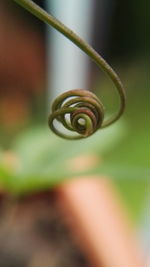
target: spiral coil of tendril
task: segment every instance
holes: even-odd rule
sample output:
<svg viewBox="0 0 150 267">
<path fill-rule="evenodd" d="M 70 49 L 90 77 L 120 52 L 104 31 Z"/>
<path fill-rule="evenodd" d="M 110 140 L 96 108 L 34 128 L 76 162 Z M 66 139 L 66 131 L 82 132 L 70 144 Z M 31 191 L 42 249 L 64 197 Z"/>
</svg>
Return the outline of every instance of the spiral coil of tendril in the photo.
<svg viewBox="0 0 150 267">
<path fill-rule="evenodd" d="M 86 90 L 82 90 L 76 89 L 77 90 L 72 90 L 64 93 L 55 99 L 52 106 L 52 112 L 49 118 L 48 122 L 49 126 L 53 132 L 62 137 L 68 139 L 79 139 L 90 136 L 100 128 L 102 124 L 104 117 L 104 109 L 102 104 L 98 98 L 91 92 Z M 61 123 L 67 130 L 76 132 L 79 135 L 68 135 L 59 131 L 59 128 L 55 126 L 55 120 Z"/>
<path fill-rule="evenodd" d="M 78 139 L 90 136 L 92 134 L 98 130 L 98 129 L 106 127 L 110 125 L 120 118 L 124 111 L 126 99 L 124 89 L 122 84 L 118 76 L 115 72 L 103 58 L 88 44 L 75 33 L 54 17 L 49 14 L 43 9 L 41 8 L 31 0 L 13 0 L 22 6 L 41 20 L 54 28 L 65 36 L 76 45 L 90 57 L 97 65 L 101 69 L 106 73 L 115 85 L 119 95 L 120 99 L 120 106 L 118 112 L 111 117 L 111 118 L 104 121 L 104 110 L 103 106 L 98 98 L 92 93 L 86 90 L 73 90 L 65 93 L 57 97 L 52 106 L 52 112 L 49 117 L 49 121 L 48 122 L 51 129 L 53 131 L 58 135 L 64 138 L 71 139 Z M 62 133 L 55 125 L 55 120 L 62 124 L 67 130 L 78 132 L 76 136 L 68 135 L 66 133 Z"/>
</svg>

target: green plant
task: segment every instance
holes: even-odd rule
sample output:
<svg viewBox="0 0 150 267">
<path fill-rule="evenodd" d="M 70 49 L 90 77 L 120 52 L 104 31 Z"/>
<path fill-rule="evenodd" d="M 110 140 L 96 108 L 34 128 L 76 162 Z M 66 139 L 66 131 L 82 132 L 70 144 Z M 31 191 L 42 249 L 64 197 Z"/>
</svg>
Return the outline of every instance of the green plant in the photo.
<svg viewBox="0 0 150 267">
<path fill-rule="evenodd" d="M 79 139 L 90 136 L 99 129 L 106 127 L 110 125 L 120 118 L 124 110 L 125 106 L 125 95 L 123 86 L 118 76 L 114 71 L 102 57 L 88 44 L 83 40 L 76 34 L 59 21 L 37 5 L 33 1 L 29 0 L 13 0 L 17 3 L 22 6 L 44 22 L 48 24 L 57 30 L 69 39 L 89 56 L 97 65 L 100 68 L 108 75 L 115 85 L 118 91 L 120 98 L 121 104 L 118 113 L 114 115 L 110 118 L 104 121 L 104 108 L 102 104 L 98 98 L 92 93 L 85 90 L 72 90 L 65 93 L 57 97 L 52 106 L 52 112 L 49 117 L 49 125 L 52 131 L 53 131 L 58 135 L 64 138 L 69 139 Z M 74 131 L 78 133 L 78 135 L 72 136 L 65 133 L 60 132 L 58 128 L 56 128 L 54 124 L 54 119 L 61 123 L 67 130 Z M 70 119 L 65 117 L 66 113 L 70 115 Z M 67 98 L 69 100 L 66 102 Z"/>
<path fill-rule="evenodd" d="M 149 143 L 149 125 L 147 122 L 149 118 L 149 99 L 147 96 L 150 82 L 149 79 L 148 68 L 144 68 L 140 62 L 137 67 L 133 66 L 130 74 L 127 68 L 124 72 L 128 77 L 128 82 L 127 86 L 130 92 L 127 110 L 125 118 L 126 122 L 122 124 L 121 121 L 102 131 L 97 131 L 94 137 L 88 138 L 83 141 L 71 142 L 57 138 L 56 136 L 48 133 L 48 129 L 44 128 L 36 128 L 34 127 L 16 138 L 14 145 L 10 148 L 12 153 L 17 157 L 18 163 L 15 168 L 10 168 L 5 165 L 4 157 L 5 151 L 0 150 L 0 184 L 4 191 L 15 195 L 44 190 L 55 187 L 64 180 L 74 176 L 85 174 L 95 174 L 105 175 L 116 181 L 116 183 L 120 184 L 124 195 L 128 202 L 130 207 L 134 213 L 139 210 L 139 206 L 142 205 L 143 197 L 146 193 L 148 189 L 150 168 L 149 165 L 150 150 L 148 145 Z M 70 160 L 81 155 L 92 154 L 98 156 L 99 160 L 96 166 L 91 169 L 80 172 L 76 172 L 64 167 Z M 104 92 L 109 92 L 108 88 L 108 84 L 103 83 Z M 143 76 L 139 75 L 142 73 L 146 76 L 143 88 Z M 137 197 L 136 197 L 133 190 L 137 191 Z M 28 1 L 31 5 L 33 1 Z M 144 190 L 139 190 L 138 187 L 142 189 Z M 99 88 L 98 86 L 97 93 Z M 135 97 L 136 90 L 136 99 Z"/>
</svg>

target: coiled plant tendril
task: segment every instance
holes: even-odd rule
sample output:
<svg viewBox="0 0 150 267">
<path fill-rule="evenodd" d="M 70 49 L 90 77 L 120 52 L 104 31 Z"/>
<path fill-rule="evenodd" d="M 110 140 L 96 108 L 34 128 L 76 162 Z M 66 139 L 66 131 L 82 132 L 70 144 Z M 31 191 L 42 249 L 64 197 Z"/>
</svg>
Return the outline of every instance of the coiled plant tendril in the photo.
<svg viewBox="0 0 150 267">
<path fill-rule="evenodd" d="M 115 72 L 101 56 L 88 44 L 75 33 L 67 27 L 54 17 L 49 14 L 43 9 L 41 8 L 31 0 L 13 0 L 22 6 L 37 17 L 44 22 L 48 24 L 57 30 L 69 39 L 90 57 L 97 65 L 101 69 L 108 75 L 113 82 L 116 87 L 119 94 L 120 100 L 120 104 L 119 111 L 110 118 L 104 121 L 104 108 L 97 96 L 90 92 L 86 90 L 72 90 L 64 93 L 56 98 L 56 99 L 52 105 L 52 112 L 49 117 L 48 123 L 51 130 L 61 137 L 68 139 L 79 139 L 87 137 L 95 133 L 98 129 L 106 127 L 110 125 L 120 118 L 124 110 L 125 106 L 125 94 L 123 86 L 118 76 Z M 76 132 L 76 135 L 69 135 L 60 131 L 55 124 L 55 120 L 62 124 L 66 129 L 72 132 Z"/>
<path fill-rule="evenodd" d="M 49 118 L 49 124 L 51 129 L 58 135 L 65 138 L 74 139 L 78 139 L 89 136 L 95 132 L 95 131 L 101 127 L 103 121 L 104 115 L 104 110 L 103 106 L 97 97 L 92 93 L 88 91 L 84 90 L 72 90 L 64 93 L 57 98 L 56 99 L 53 103 L 52 108 L 52 113 Z M 66 136 L 68 135 L 62 133 L 55 127 L 53 123 L 54 119 L 57 119 L 68 130 L 77 132 L 79 135 L 75 136 L 69 135 L 71 136 Z M 65 116 L 68 114 L 69 115 L 69 119 Z"/>
</svg>

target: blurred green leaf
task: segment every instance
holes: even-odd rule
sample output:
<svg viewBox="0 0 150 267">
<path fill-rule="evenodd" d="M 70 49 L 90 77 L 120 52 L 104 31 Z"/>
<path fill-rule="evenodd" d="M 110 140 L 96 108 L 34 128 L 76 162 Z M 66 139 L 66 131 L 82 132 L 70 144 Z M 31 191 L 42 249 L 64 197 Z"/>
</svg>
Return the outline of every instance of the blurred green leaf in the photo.
<svg viewBox="0 0 150 267">
<path fill-rule="evenodd" d="M 120 142 L 125 135 L 126 130 L 122 122 L 115 125 L 105 130 L 100 131 L 93 136 L 87 139 L 78 141 L 70 141 L 64 140 L 58 137 L 51 133 L 48 129 L 42 128 L 35 128 L 28 131 L 18 138 L 15 143 L 12 150 L 18 159 L 18 165 L 16 169 L 11 171 L 5 170 L 7 174 L 1 176 L 1 183 L 3 183 L 7 190 L 16 193 L 22 193 L 30 191 L 45 189 L 55 185 L 62 181 L 62 180 L 72 176 L 72 175 L 83 174 L 83 172 L 79 172 L 71 171 L 70 168 L 67 168 L 67 164 L 69 164 L 69 160 L 81 155 L 93 154 L 102 156 L 104 152 L 108 152 L 114 148 L 116 143 Z M 94 169 L 91 170 L 94 172 Z"/>
</svg>

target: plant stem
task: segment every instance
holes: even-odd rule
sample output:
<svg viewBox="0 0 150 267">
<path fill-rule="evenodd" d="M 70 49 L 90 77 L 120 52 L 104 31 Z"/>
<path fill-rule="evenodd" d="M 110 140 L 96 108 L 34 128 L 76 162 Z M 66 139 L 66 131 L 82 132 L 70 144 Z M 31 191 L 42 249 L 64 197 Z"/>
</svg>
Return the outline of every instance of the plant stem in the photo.
<svg viewBox="0 0 150 267">
<path fill-rule="evenodd" d="M 119 78 L 117 74 L 115 72 L 103 58 L 88 44 L 75 33 L 67 27 L 57 19 L 48 13 L 43 9 L 36 4 L 31 0 L 13 0 L 17 3 L 26 9 L 38 18 L 44 22 L 48 24 L 54 28 L 65 36 L 76 45 L 90 57 L 97 65 L 100 69 L 101 69 L 108 75 L 115 85 L 119 94 L 120 98 L 120 106 L 119 111 L 110 118 L 103 123 L 101 128 L 103 128 L 113 123 L 117 120 L 119 119 L 123 112 L 125 107 L 125 92 L 122 83 Z"/>
</svg>

